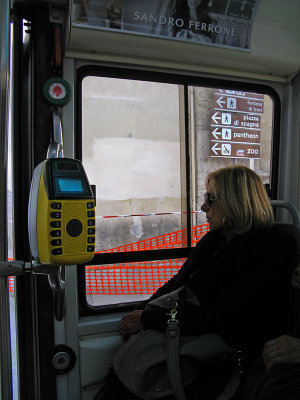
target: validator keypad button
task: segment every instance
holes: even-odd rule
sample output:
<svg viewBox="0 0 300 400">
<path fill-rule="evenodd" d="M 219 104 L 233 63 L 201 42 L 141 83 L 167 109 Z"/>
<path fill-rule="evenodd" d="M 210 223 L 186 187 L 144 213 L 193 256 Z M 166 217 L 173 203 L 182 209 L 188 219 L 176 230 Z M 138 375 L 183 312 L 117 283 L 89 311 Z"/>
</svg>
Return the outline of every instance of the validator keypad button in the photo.
<svg viewBox="0 0 300 400">
<path fill-rule="evenodd" d="M 54 255 L 61 255 L 62 253 L 62 248 L 55 248 L 57 249 L 54 249 L 50 252 Z"/>
<path fill-rule="evenodd" d="M 55 239 L 51 241 L 51 245 L 54 246 L 60 246 L 62 243 L 61 239 Z"/>
<path fill-rule="evenodd" d="M 61 231 L 59 230 L 52 230 L 54 231 L 50 231 L 50 235 L 53 237 L 60 237 L 61 235 Z"/>
<path fill-rule="evenodd" d="M 56 228 L 60 228 L 61 226 L 61 222 L 59 221 L 51 221 L 50 224 L 51 227 Z"/>
<path fill-rule="evenodd" d="M 60 219 L 61 217 L 61 212 L 51 212 L 50 215 L 51 218 L 56 219 Z"/>
<path fill-rule="evenodd" d="M 51 208 L 53 209 L 60 210 L 62 208 L 62 204 L 58 202 L 52 202 L 51 204 Z"/>
</svg>

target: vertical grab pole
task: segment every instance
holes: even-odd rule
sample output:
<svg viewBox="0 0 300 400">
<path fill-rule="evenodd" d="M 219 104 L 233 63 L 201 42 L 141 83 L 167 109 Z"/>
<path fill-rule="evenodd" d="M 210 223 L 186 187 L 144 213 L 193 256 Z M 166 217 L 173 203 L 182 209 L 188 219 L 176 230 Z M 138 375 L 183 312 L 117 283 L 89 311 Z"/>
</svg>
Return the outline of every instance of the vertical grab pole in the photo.
<svg viewBox="0 0 300 400">
<path fill-rule="evenodd" d="M 7 261 L 7 152 L 8 148 L 7 143 L 8 118 L 9 90 L 10 51 L 10 0 L 0 0 L 0 94 L 0 186 L 0 261 Z M 0 400 L 12 400 L 12 378 L 11 355 L 10 327 L 9 304 L 8 278 L 0 278 L 0 372 Z"/>
</svg>

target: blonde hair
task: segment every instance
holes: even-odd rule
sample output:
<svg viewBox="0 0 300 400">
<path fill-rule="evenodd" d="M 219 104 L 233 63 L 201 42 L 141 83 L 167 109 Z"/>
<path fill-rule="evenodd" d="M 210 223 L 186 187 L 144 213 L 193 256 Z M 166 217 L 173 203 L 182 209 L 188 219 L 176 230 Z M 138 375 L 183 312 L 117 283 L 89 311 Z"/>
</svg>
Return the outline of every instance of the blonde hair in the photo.
<svg viewBox="0 0 300 400">
<path fill-rule="evenodd" d="M 223 209 L 225 215 L 224 220 L 224 229 L 238 233 L 242 233 L 246 232 L 252 228 L 256 230 L 258 229 L 270 227 L 274 224 L 274 218 L 273 211 L 264 186 L 259 176 L 253 170 L 241 165 L 237 165 L 231 167 L 223 168 L 209 174 L 206 181 L 206 185 L 210 187 L 210 193 L 216 196 L 219 203 Z"/>
</svg>

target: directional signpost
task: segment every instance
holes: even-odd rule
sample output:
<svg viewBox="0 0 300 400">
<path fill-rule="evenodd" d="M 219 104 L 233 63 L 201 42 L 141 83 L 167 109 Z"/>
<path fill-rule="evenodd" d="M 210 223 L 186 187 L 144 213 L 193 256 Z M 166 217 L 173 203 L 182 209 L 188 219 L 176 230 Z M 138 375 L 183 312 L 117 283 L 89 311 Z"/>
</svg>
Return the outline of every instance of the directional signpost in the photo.
<svg viewBox="0 0 300 400">
<path fill-rule="evenodd" d="M 211 139 L 210 156 L 215 157 L 256 159 L 260 159 L 260 140 L 261 118 L 264 108 L 264 95 L 256 93 L 218 89 L 215 92 L 214 111 L 211 116 Z"/>
</svg>

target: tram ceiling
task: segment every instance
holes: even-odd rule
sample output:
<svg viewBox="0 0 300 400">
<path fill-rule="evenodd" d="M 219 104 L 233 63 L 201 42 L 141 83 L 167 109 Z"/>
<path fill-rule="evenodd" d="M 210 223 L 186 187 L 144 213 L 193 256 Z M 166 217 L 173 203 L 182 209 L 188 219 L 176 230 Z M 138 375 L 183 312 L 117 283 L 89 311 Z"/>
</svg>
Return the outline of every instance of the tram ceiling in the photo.
<svg viewBox="0 0 300 400">
<path fill-rule="evenodd" d="M 260 0 L 255 13 L 252 18 L 253 24 L 248 44 L 245 48 L 222 45 L 216 42 L 212 44 L 192 41 L 183 41 L 161 35 L 148 35 L 134 28 L 126 28 L 129 24 L 123 24 L 125 28 L 117 29 L 111 29 L 104 26 L 100 27 L 86 19 L 82 18 L 78 23 L 73 19 L 66 55 L 71 57 L 136 64 L 138 59 L 140 65 L 147 65 L 185 70 L 233 75 L 278 81 L 289 81 L 299 71 L 300 63 L 300 2 L 293 0 Z M 142 14 L 142 4 L 135 13 L 135 20 L 140 23 Z M 75 11 L 73 6 L 73 17 Z"/>
</svg>

